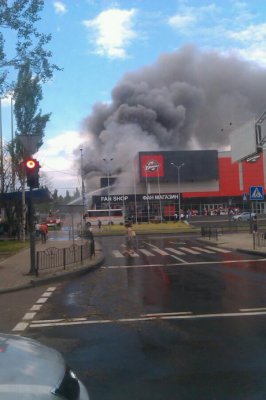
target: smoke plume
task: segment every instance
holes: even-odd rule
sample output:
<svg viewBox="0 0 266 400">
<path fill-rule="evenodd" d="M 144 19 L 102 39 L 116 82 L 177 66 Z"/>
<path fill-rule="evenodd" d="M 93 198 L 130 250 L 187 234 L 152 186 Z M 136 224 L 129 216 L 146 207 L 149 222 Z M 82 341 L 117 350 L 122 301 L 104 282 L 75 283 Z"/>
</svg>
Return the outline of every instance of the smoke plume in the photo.
<svg viewBox="0 0 266 400">
<path fill-rule="evenodd" d="M 217 149 L 221 150 L 230 144 L 229 135 L 232 129 L 261 114 L 266 109 L 266 70 L 256 65 L 232 56 L 223 56 L 216 52 L 202 52 L 193 46 L 187 46 L 171 54 L 162 54 L 155 64 L 125 75 L 112 91 L 112 100 L 110 104 L 99 103 L 95 105 L 91 114 L 83 120 L 82 131 L 87 140 L 84 147 L 84 167 L 90 188 L 98 187 L 98 180 L 93 184 L 95 177 L 104 175 L 106 166 L 102 160 L 104 158 L 113 160 L 109 167 L 112 174 L 118 174 L 131 169 L 133 160 L 139 151 L 168 150 Z"/>
</svg>

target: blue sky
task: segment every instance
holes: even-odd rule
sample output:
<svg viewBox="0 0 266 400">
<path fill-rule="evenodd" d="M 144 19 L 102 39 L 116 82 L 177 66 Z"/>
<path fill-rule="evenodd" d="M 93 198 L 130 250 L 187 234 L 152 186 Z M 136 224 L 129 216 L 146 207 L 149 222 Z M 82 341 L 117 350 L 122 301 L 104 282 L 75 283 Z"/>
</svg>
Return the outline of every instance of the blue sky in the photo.
<svg viewBox="0 0 266 400">
<path fill-rule="evenodd" d="M 49 47 L 53 53 L 53 61 L 64 70 L 55 74 L 53 80 L 43 87 L 44 98 L 41 105 L 43 112 L 52 112 L 51 119 L 47 126 L 44 144 L 37 156 L 53 188 L 57 188 L 64 193 L 67 188 L 71 192 L 76 188 L 81 186 L 79 174 L 72 168 L 73 150 L 83 145 L 80 134 L 82 120 L 89 115 L 94 104 L 98 102 L 110 102 L 112 90 L 125 73 L 153 64 L 161 54 L 174 52 L 190 42 L 203 51 L 213 49 L 223 54 L 233 53 L 266 67 L 266 0 L 239 1 L 223 0 L 198 1 L 158 0 L 123 0 L 119 1 L 101 0 L 64 0 L 60 1 L 46 0 L 40 23 L 40 30 L 53 35 Z M 3 101 L 3 112 L 4 121 L 8 121 L 10 109 L 8 101 Z M 10 139 L 9 129 L 7 126 L 4 132 L 5 141 Z"/>
</svg>

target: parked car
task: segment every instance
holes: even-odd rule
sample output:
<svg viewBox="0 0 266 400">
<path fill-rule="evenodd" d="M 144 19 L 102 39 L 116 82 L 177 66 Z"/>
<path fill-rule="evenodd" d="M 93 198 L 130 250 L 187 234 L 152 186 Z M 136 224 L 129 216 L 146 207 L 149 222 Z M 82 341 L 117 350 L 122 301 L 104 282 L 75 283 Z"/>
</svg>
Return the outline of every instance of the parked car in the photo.
<svg viewBox="0 0 266 400">
<path fill-rule="evenodd" d="M 235 215 L 232 216 L 232 220 L 235 221 L 249 221 L 249 220 L 254 218 L 255 216 L 256 218 L 256 213 L 250 212 L 242 212 L 241 214 Z"/>
<path fill-rule="evenodd" d="M 57 400 L 89 400 L 89 396 L 85 387 L 70 368 L 66 364 L 61 354 L 57 351 L 49 347 L 45 346 L 34 340 L 19 336 L 7 334 L 0 334 L 0 400 Z"/>
</svg>

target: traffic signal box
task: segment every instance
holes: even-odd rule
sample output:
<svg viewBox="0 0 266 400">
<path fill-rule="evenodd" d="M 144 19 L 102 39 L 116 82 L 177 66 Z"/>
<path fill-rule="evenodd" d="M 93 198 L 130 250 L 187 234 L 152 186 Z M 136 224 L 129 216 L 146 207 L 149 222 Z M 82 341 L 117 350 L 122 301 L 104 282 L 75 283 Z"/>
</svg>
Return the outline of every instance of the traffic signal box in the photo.
<svg viewBox="0 0 266 400">
<path fill-rule="evenodd" d="M 40 167 L 39 163 L 36 159 L 30 158 L 29 158 L 24 162 L 27 180 L 27 183 L 28 187 L 33 188 L 38 188 L 39 186 L 39 171 Z"/>
</svg>

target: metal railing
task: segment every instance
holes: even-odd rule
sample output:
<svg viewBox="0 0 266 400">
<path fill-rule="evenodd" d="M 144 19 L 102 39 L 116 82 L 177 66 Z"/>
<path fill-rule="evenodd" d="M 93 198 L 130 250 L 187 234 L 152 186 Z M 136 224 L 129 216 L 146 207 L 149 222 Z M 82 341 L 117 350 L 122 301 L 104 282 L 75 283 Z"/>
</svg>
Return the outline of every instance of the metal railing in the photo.
<svg viewBox="0 0 266 400">
<path fill-rule="evenodd" d="M 78 244 L 74 244 L 67 248 L 61 248 L 51 247 L 41 251 L 37 251 L 36 254 L 37 267 L 37 271 L 42 270 L 54 268 L 63 267 L 63 269 L 66 269 L 66 266 L 71 264 L 78 263 L 82 263 L 82 261 L 92 256 L 91 249 L 92 249 L 91 245 L 92 244 L 88 241 L 83 244 L 79 245 Z"/>
<path fill-rule="evenodd" d="M 225 232 L 223 227 L 216 228 L 218 227 L 201 227 L 201 236 L 209 238 L 209 239 L 214 238 L 218 241 L 218 237 L 224 234 L 225 233 L 229 234 L 236 233 L 244 233 L 244 231 L 239 231 L 236 226 L 236 230 L 230 230 L 226 229 Z M 252 234 L 251 239 L 253 243 L 253 249 L 264 247 L 266 247 L 266 232 L 265 230 L 261 231 L 256 231 L 250 232 L 251 231 L 249 229 L 245 229 L 245 232 L 249 232 L 251 234 Z"/>
<path fill-rule="evenodd" d="M 253 248 L 265 247 L 266 245 L 266 237 L 265 233 L 259 232 L 255 232 L 257 233 L 253 233 Z"/>
<path fill-rule="evenodd" d="M 201 235 L 204 237 L 208 237 L 210 239 L 214 237 L 218 240 L 218 236 L 223 234 L 223 228 L 211 227 L 201 227 Z"/>
</svg>

